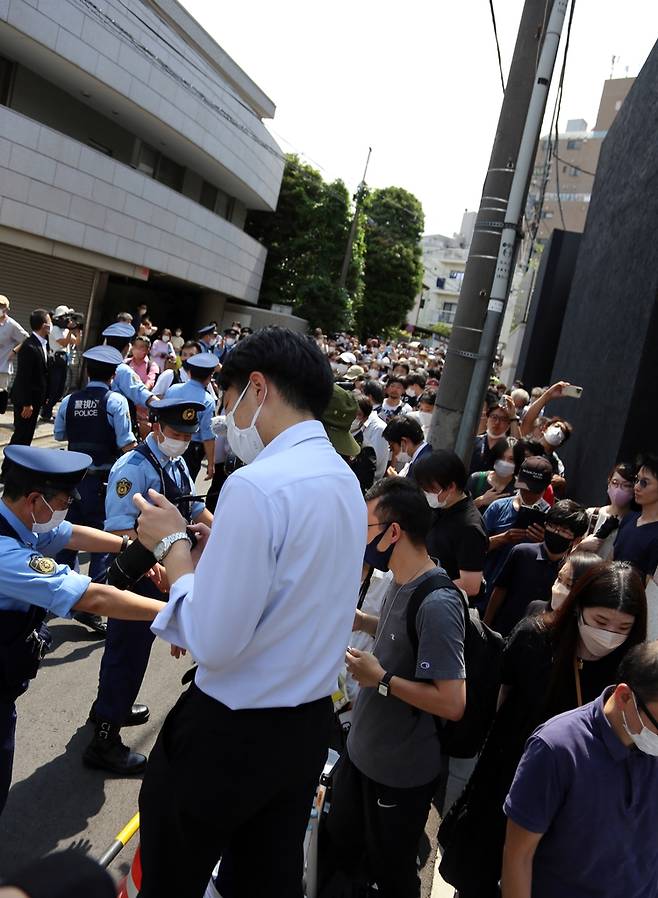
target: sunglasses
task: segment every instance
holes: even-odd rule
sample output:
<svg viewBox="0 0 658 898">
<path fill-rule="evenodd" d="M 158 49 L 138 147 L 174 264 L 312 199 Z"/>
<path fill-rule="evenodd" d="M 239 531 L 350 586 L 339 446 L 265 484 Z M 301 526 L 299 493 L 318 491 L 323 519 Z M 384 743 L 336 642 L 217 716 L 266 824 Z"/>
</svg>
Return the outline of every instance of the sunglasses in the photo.
<svg viewBox="0 0 658 898">
<path fill-rule="evenodd" d="M 635 485 L 643 489 L 648 487 L 652 485 L 652 481 L 645 478 L 636 477 L 634 481 Z"/>
</svg>

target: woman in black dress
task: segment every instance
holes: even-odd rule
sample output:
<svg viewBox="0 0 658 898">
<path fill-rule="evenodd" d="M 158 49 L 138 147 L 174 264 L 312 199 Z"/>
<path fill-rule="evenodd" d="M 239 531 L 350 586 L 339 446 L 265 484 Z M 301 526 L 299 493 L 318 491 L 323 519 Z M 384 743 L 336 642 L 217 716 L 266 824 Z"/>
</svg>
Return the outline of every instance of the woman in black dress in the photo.
<svg viewBox="0 0 658 898">
<path fill-rule="evenodd" d="M 578 579 L 561 607 L 556 611 L 522 620 L 511 634 L 505 651 L 498 713 L 472 776 L 464 792 L 441 825 L 438 841 L 443 848 L 441 875 L 458 889 L 460 898 L 492 898 L 498 896 L 506 822 L 502 808 L 527 739 L 538 725 L 556 715 L 596 699 L 606 686 L 616 682 L 616 670 L 621 660 L 631 647 L 645 640 L 647 613 L 646 598 L 641 578 L 627 562 L 601 562 Z"/>
</svg>

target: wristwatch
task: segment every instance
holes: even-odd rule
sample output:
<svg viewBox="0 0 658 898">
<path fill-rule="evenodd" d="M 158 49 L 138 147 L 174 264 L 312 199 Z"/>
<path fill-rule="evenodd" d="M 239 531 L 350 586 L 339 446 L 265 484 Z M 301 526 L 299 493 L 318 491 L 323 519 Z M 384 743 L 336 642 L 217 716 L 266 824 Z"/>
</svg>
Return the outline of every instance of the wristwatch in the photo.
<svg viewBox="0 0 658 898">
<path fill-rule="evenodd" d="M 173 544 L 181 540 L 187 540 L 188 544 L 192 547 L 192 542 L 185 531 L 179 531 L 165 537 L 156 544 L 153 550 L 153 554 L 157 562 L 161 563 L 169 552 Z"/>
<path fill-rule="evenodd" d="M 378 693 L 384 697 L 388 697 L 390 693 L 390 681 L 393 675 L 393 674 L 389 672 L 385 672 L 382 678 L 378 684 Z"/>
</svg>

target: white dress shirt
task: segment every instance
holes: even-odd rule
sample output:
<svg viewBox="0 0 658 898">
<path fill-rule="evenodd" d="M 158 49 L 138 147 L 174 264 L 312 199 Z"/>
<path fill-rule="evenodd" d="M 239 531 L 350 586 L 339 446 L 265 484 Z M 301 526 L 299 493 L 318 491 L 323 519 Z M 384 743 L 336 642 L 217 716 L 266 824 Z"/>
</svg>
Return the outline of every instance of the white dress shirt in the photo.
<svg viewBox="0 0 658 898">
<path fill-rule="evenodd" d="M 288 428 L 263 449 L 255 461 L 231 474 L 222 490 L 207 545 L 194 573 L 182 576 L 172 586 L 168 604 L 157 616 L 151 628 L 161 638 L 187 649 L 199 665 L 195 678 L 196 687 L 233 709 L 297 706 L 332 694 L 351 633 L 366 542 L 366 508 L 356 477 L 332 447 L 319 421 L 306 421 Z"/>
<path fill-rule="evenodd" d="M 379 479 L 383 477 L 387 469 L 390 453 L 390 448 L 388 443 L 382 435 L 387 423 L 380 418 L 377 412 L 373 411 L 365 422 L 362 429 L 363 433 L 363 445 L 368 446 L 374 449 L 376 457 L 376 465 L 375 478 Z"/>
<path fill-rule="evenodd" d="M 41 345 L 44 355 L 47 364 L 48 358 L 48 342 L 46 338 L 33 331 L 32 333 L 37 339 Z"/>
<path fill-rule="evenodd" d="M 10 362 L 14 361 L 13 349 L 27 337 L 28 333 L 12 318 L 7 316 L 0 320 L 0 373 L 8 373 L 10 369 Z"/>
</svg>

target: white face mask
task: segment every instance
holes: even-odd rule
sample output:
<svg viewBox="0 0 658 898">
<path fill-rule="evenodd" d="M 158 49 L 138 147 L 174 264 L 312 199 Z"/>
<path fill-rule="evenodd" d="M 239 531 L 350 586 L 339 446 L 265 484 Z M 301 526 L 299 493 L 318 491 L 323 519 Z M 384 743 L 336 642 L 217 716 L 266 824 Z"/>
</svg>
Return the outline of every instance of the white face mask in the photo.
<svg viewBox="0 0 658 898">
<path fill-rule="evenodd" d="M 163 335 L 162 338 L 163 342 L 169 343 L 167 342 L 169 342 L 171 338 L 170 335 Z"/>
<path fill-rule="evenodd" d="M 401 450 L 396 457 L 396 461 L 400 464 L 406 464 L 411 462 L 411 456 L 405 451 Z"/>
<path fill-rule="evenodd" d="M 560 446 L 564 441 L 564 433 L 560 427 L 556 426 L 551 426 L 544 432 L 544 438 L 549 446 L 555 448 Z"/>
<path fill-rule="evenodd" d="M 630 731 L 626 719 L 625 713 L 622 712 L 624 730 L 632 740 L 640 751 L 651 756 L 658 757 L 658 735 L 644 725 L 641 720 L 642 728 L 639 733 L 634 733 Z M 634 693 L 633 700 L 639 718 L 639 711 Z"/>
<path fill-rule="evenodd" d="M 579 618 L 578 627 L 580 637 L 585 647 L 591 654 L 597 658 L 602 658 L 609 654 L 624 643 L 628 639 L 628 634 L 620 634 L 601 629 L 590 625 L 585 622 L 581 613 Z"/>
<path fill-rule="evenodd" d="M 558 610 L 564 602 L 570 591 L 565 585 L 558 580 L 557 579 L 552 588 L 552 592 L 550 604 L 553 611 Z"/>
<path fill-rule="evenodd" d="M 170 459 L 179 458 L 186 450 L 189 444 L 187 440 L 179 440 L 165 436 L 162 441 L 158 443 L 159 450 Z"/>
<path fill-rule="evenodd" d="M 53 530 L 63 523 L 66 518 L 69 509 L 59 510 L 53 510 L 52 508 L 42 495 L 40 497 L 51 512 L 51 516 L 48 521 L 41 523 L 37 522 L 32 514 L 33 519 L 32 532 L 36 534 L 42 534 Z"/>
<path fill-rule="evenodd" d="M 502 459 L 498 460 L 494 463 L 494 469 L 495 473 L 502 477 L 509 477 L 514 473 L 515 467 L 514 463 Z"/>
<path fill-rule="evenodd" d="M 489 426 L 486 431 L 486 434 L 488 438 L 498 440 L 502 439 L 501 434 L 493 432 Z"/>
<path fill-rule="evenodd" d="M 227 439 L 232 452 L 245 464 L 252 463 L 265 446 L 256 427 L 256 423 L 267 395 L 267 388 L 265 392 L 265 396 L 263 402 L 257 409 L 248 428 L 238 428 L 234 419 L 234 413 L 251 385 L 249 381 L 232 409 L 226 416 Z"/>
<path fill-rule="evenodd" d="M 377 379 L 379 376 L 379 369 L 376 369 L 372 368 L 367 371 L 369 379 Z"/>
<path fill-rule="evenodd" d="M 362 428 L 363 424 L 359 419 L 354 419 L 354 420 L 350 428 L 350 433 L 355 434 L 359 432 Z"/>
<path fill-rule="evenodd" d="M 445 503 L 440 502 L 437 494 L 425 491 L 424 494 L 428 503 L 431 508 L 440 508 L 445 507 Z"/>
</svg>

